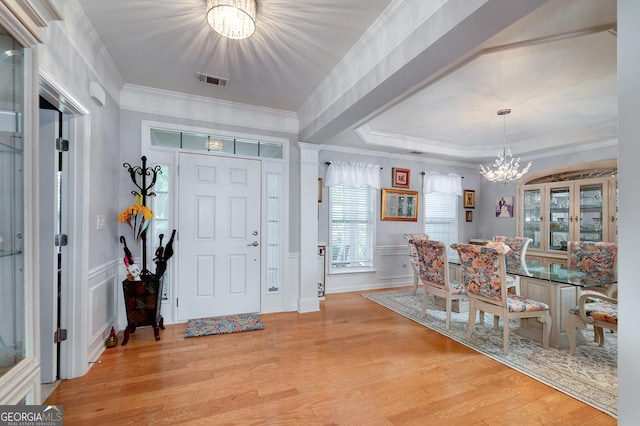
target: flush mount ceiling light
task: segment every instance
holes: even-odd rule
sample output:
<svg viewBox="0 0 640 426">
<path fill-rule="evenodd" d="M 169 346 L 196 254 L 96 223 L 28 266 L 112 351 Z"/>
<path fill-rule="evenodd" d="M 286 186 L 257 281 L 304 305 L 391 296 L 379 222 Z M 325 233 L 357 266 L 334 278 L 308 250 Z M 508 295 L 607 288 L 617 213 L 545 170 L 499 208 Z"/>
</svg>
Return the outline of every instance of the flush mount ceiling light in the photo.
<svg viewBox="0 0 640 426">
<path fill-rule="evenodd" d="M 530 161 L 522 171 L 519 171 L 519 164 L 520 158 L 514 159 L 510 151 L 506 149 L 506 115 L 510 114 L 512 109 L 504 109 L 497 111 L 497 115 L 503 116 L 504 125 L 503 129 L 504 140 L 503 149 L 498 155 L 492 166 L 486 168 L 482 165 L 480 165 L 482 175 L 487 179 L 492 182 L 498 183 L 502 185 L 507 185 L 520 178 L 527 173 L 532 164 Z"/>
<path fill-rule="evenodd" d="M 207 0 L 207 22 L 215 31 L 225 37 L 232 39 L 244 39 L 249 37 L 255 32 L 256 26 L 255 22 L 256 12 L 256 0 Z"/>
<path fill-rule="evenodd" d="M 207 136 L 207 140 L 205 143 L 205 148 L 209 151 L 221 151 L 223 148 L 223 143 L 221 140 L 212 138 L 209 136 Z"/>
</svg>

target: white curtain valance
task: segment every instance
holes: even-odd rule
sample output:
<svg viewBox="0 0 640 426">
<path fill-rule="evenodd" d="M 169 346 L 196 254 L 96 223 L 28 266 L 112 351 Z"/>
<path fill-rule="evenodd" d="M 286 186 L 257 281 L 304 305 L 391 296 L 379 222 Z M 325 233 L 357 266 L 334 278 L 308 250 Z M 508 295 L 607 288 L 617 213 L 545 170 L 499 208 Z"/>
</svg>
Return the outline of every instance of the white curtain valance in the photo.
<svg viewBox="0 0 640 426">
<path fill-rule="evenodd" d="M 340 185 L 357 188 L 363 185 L 367 185 L 380 190 L 380 167 L 376 165 L 361 163 L 356 163 L 333 161 L 328 166 L 325 178 L 325 185 L 329 187 Z"/>
<path fill-rule="evenodd" d="M 456 174 L 449 174 L 445 175 L 433 172 L 430 173 L 425 173 L 423 183 L 423 194 L 426 194 L 435 192 L 447 194 L 454 194 L 458 196 L 463 196 L 462 185 L 462 177 Z"/>
</svg>

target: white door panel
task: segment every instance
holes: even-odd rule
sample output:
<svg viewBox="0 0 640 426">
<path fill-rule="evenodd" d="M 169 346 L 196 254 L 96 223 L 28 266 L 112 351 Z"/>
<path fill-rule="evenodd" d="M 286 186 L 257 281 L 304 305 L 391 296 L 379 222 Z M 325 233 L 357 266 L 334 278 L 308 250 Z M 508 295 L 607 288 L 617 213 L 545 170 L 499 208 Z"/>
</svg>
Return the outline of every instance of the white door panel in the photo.
<svg viewBox="0 0 640 426">
<path fill-rule="evenodd" d="M 180 159 L 179 264 L 180 278 L 178 287 L 179 307 L 178 318 L 182 320 L 212 316 L 260 311 L 260 161 L 180 153 Z"/>
</svg>

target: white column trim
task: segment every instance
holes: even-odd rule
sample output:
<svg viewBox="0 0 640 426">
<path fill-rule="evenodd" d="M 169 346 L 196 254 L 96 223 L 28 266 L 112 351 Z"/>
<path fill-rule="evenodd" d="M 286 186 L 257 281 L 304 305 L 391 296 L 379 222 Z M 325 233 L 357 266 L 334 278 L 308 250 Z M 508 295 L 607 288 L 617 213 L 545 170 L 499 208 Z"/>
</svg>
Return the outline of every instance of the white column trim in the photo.
<svg viewBox="0 0 640 426">
<path fill-rule="evenodd" d="M 298 312 L 311 312 L 319 310 L 319 299 L 317 293 L 317 254 L 318 232 L 318 210 L 317 194 L 318 160 L 319 152 L 322 146 L 299 142 L 300 152 L 300 252 L 298 307 Z"/>
</svg>

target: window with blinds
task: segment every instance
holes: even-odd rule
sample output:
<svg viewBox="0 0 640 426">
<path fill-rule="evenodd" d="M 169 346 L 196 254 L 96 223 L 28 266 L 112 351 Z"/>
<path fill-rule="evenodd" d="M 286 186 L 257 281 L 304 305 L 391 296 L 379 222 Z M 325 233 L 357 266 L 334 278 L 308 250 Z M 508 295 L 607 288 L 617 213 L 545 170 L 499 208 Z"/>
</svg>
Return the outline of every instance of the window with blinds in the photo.
<svg viewBox="0 0 640 426">
<path fill-rule="evenodd" d="M 373 266 L 373 245 L 375 217 L 375 192 L 370 186 L 363 186 L 359 188 L 340 186 L 329 187 L 330 207 L 331 272 L 362 270 L 371 270 Z"/>
<path fill-rule="evenodd" d="M 458 197 L 453 194 L 432 193 L 428 194 L 424 194 L 424 232 L 429 235 L 429 239 L 440 241 L 444 243 L 448 250 L 447 254 L 450 261 L 458 262 L 458 253 L 449 247 L 452 243 L 457 242 L 457 209 Z"/>
</svg>

